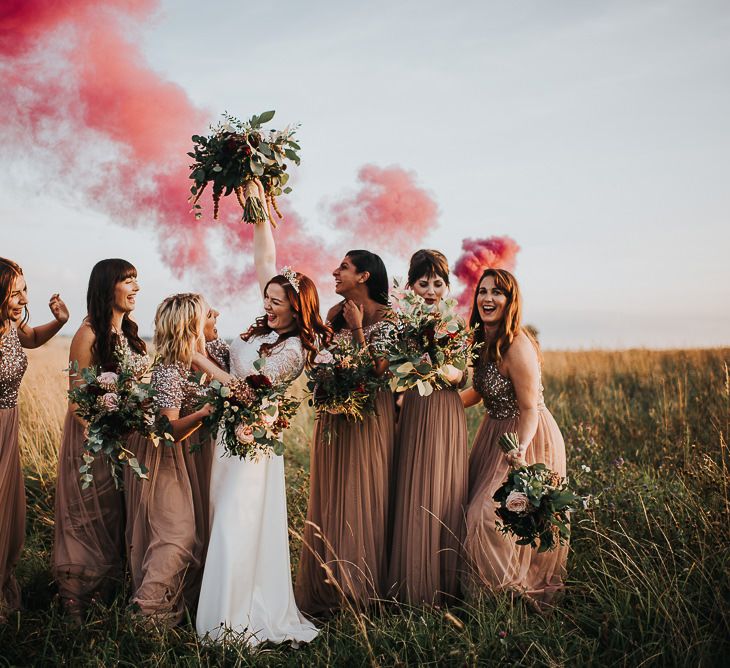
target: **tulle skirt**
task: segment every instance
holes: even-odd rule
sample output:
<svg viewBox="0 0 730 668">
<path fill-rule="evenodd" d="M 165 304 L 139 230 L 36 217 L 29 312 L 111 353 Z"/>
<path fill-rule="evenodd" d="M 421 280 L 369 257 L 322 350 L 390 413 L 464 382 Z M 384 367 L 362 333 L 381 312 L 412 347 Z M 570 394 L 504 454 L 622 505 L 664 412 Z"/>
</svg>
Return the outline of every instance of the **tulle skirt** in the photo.
<svg viewBox="0 0 730 668">
<path fill-rule="evenodd" d="M 137 455 L 138 461 L 148 469 L 148 480 L 139 479 L 130 468 L 125 469 L 125 485 L 127 513 L 126 539 L 132 587 L 131 600 L 144 615 L 153 615 L 166 624 L 175 625 L 183 619 L 185 605 L 193 606 L 197 601 L 208 533 L 208 482 L 211 445 L 208 435 L 197 432 L 188 439 L 170 446 L 161 443 L 157 446 L 151 441 L 138 435 L 130 437 L 129 449 Z M 191 445 L 200 445 L 200 451 L 190 453 Z"/>
<path fill-rule="evenodd" d="M 65 418 L 59 458 L 55 506 L 55 526 L 53 564 L 52 568 L 62 602 L 69 612 L 82 611 L 96 596 L 107 601 L 123 579 L 125 547 L 124 537 L 125 519 L 124 493 L 115 487 L 108 463 L 104 457 L 97 457 L 92 465 L 93 483 L 86 489 L 82 489 L 79 470 L 82 460 L 84 437 L 83 428 L 70 409 Z"/>
<path fill-rule="evenodd" d="M 491 590 L 510 590 L 526 594 L 539 603 L 549 603 L 563 586 L 568 550 L 567 544 L 550 551 L 541 553 L 529 546 L 517 546 L 514 539 L 496 531 L 496 505 L 492 498 L 495 491 L 506 479 L 509 467 L 497 442 L 502 434 L 517 431 L 518 419 L 493 420 L 486 415 L 477 434 L 469 461 L 469 503 L 467 513 L 467 532 L 465 546 L 468 570 L 464 583 L 466 591 L 474 593 L 481 587 Z M 529 464 L 540 462 L 562 475 L 566 475 L 566 460 L 564 440 L 554 419 L 548 410 L 542 409 L 539 414 L 537 431 L 526 452 L 526 459 Z"/>
<path fill-rule="evenodd" d="M 376 400 L 376 415 L 366 417 L 363 422 L 353 422 L 340 415 L 324 415 L 317 420 L 311 452 L 310 495 L 299 568 L 295 588 L 297 604 L 302 611 L 312 615 L 324 615 L 348 606 L 363 608 L 374 599 L 383 598 L 387 591 L 387 549 L 389 505 L 394 446 L 394 409 L 392 392 L 382 390 Z"/>
<path fill-rule="evenodd" d="M 389 574 L 389 594 L 402 601 L 413 604 L 440 604 L 454 600 L 458 593 L 461 552 L 465 529 L 465 513 L 468 489 L 467 466 L 467 429 L 464 409 L 457 391 L 445 389 L 422 398 L 415 389 L 405 393 L 399 421 L 396 452 L 393 541 Z"/>
<path fill-rule="evenodd" d="M 20 607 L 21 599 L 20 590 L 14 571 L 23 547 L 25 534 L 26 503 L 24 485 L 19 456 L 18 430 L 19 424 L 18 420 L 19 410 L 17 406 L 9 409 L 0 409 L 0 621 L 10 612 L 16 611 Z"/>
</svg>

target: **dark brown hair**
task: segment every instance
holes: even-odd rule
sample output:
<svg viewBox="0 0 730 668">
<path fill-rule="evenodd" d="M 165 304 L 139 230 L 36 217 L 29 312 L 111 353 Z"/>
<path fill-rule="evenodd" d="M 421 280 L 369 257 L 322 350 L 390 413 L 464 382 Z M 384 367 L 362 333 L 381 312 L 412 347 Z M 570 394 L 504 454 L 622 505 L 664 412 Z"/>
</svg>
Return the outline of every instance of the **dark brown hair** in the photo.
<svg viewBox="0 0 730 668">
<path fill-rule="evenodd" d="M 509 348 L 518 333 L 524 332 L 535 346 L 539 358 L 540 354 L 539 347 L 535 339 L 521 324 L 522 299 L 517 280 L 509 271 L 502 269 L 488 268 L 482 274 L 475 287 L 469 324 L 474 332 L 474 343 L 485 343 L 484 329 L 477 305 L 477 299 L 482 281 L 490 275 L 494 278 L 495 286 L 504 292 L 507 297 L 507 302 L 504 316 L 498 326 L 497 335 L 480 351 L 480 356 L 486 356 L 487 360 L 499 363 Z"/>
<path fill-rule="evenodd" d="M 351 260 L 358 273 L 363 273 L 367 271 L 370 275 L 365 284 L 367 288 L 369 298 L 382 305 L 389 306 L 389 287 L 387 270 L 380 256 L 366 250 L 349 250 L 345 256 Z M 332 327 L 335 332 L 342 330 L 346 325 L 342 307 L 332 319 Z"/>
<path fill-rule="evenodd" d="M 415 252 L 411 258 L 407 278 L 408 286 L 412 287 L 421 277 L 430 278 L 438 276 L 449 286 L 449 267 L 447 259 L 441 252 L 431 249 L 422 249 Z"/>
<path fill-rule="evenodd" d="M 96 335 L 92 350 L 93 362 L 103 367 L 115 364 L 115 351 L 119 341 L 118 335 L 112 331 L 112 320 L 115 288 L 117 284 L 131 277 L 137 277 L 137 271 L 132 264 L 122 259 L 106 259 L 97 263 L 92 269 L 87 290 L 87 321 Z M 141 354 L 146 353 L 146 346 L 143 340 L 139 337 L 137 324 L 125 313 L 122 320 L 122 332 L 134 352 Z"/>
<path fill-rule="evenodd" d="M 285 276 L 281 275 L 274 276 L 266 285 L 264 291 L 273 283 L 281 286 L 285 293 L 291 308 L 296 326 L 294 330 L 280 334 L 275 342 L 262 344 L 259 349 L 259 355 L 264 356 L 268 355 L 275 347 L 288 338 L 295 336 L 299 337 L 306 352 L 306 365 L 311 367 L 320 348 L 329 345 L 332 337 L 332 329 L 321 320 L 319 296 L 313 281 L 305 275 L 297 272 L 295 277 L 298 281 L 298 293 Z M 268 324 L 266 316 L 258 317 L 255 323 L 240 337 L 245 341 L 257 336 L 264 336 L 274 331 Z"/>
</svg>

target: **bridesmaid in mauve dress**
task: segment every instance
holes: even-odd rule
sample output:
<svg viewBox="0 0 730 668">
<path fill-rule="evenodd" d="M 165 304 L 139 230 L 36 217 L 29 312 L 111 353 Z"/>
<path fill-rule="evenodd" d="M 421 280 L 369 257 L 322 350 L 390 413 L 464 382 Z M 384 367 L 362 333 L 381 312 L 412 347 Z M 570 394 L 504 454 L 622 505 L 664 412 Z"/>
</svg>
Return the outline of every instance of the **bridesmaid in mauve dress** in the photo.
<svg viewBox="0 0 730 668">
<path fill-rule="evenodd" d="M 467 431 L 465 413 L 456 388 L 463 380 L 463 372 L 451 366 L 450 388 L 437 390 L 428 396 L 420 396 L 417 388 L 404 392 L 396 441 L 395 489 L 393 509 L 394 523 L 389 578 L 390 589 L 389 594 L 406 603 L 439 605 L 454 601 L 458 594 L 462 544 L 464 537 L 464 520 L 468 488 L 467 467 Z M 439 251 L 419 250 L 411 259 L 408 275 L 408 286 L 429 304 L 435 305 L 446 295 L 449 285 L 449 270 L 446 258 Z"/>
<path fill-rule="evenodd" d="M 199 294 L 178 294 L 164 300 L 156 312 L 154 342 L 159 361 L 154 367 L 151 382 L 156 394 L 156 408 L 170 420 L 175 445 L 158 445 L 137 434 L 130 438 L 129 447 L 137 456 L 139 463 L 148 469 L 148 480 L 139 479 L 127 466 L 125 473 L 128 560 L 132 583 L 132 602 L 143 616 L 153 617 L 163 625 L 174 626 L 182 620 L 186 603 L 191 607 L 197 602 L 208 530 L 207 480 L 205 462 L 200 458 L 201 452 L 210 450 L 210 437 L 206 430 L 200 430 L 203 418 L 213 412 L 210 404 L 196 410 L 204 390 L 199 384 L 189 379 L 193 353 L 204 350 L 205 342 L 203 330 L 209 307 Z"/>
<path fill-rule="evenodd" d="M 62 607 L 79 624 L 89 604 L 97 597 L 108 600 L 123 579 L 125 547 L 124 535 L 125 515 L 123 491 L 116 488 L 107 461 L 98 456 L 92 465 L 93 484 L 82 490 L 79 471 L 82 462 L 85 423 L 75 415 L 74 405 L 70 405 L 65 419 L 59 457 L 55 507 L 55 524 L 52 572 L 57 582 Z M 135 307 L 138 284 L 135 266 L 121 259 L 106 259 L 96 264 L 92 270 L 87 293 L 87 316 L 72 340 L 69 360 L 82 368 L 96 366 L 104 370 L 118 370 L 118 355 L 124 355 L 141 374 L 149 364 L 144 342 L 139 338 L 137 324 L 129 317 Z"/>
<path fill-rule="evenodd" d="M 563 544 L 554 550 L 541 553 L 529 546 L 517 546 L 514 539 L 496 531 L 496 504 L 491 497 L 506 478 L 512 463 L 542 463 L 562 476 L 566 475 L 565 445 L 558 426 L 543 402 L 538 345 L 520 325 L 521 300 L 517 281 L 507 270 L 489 269 L 483 273 L 476 290 L 470 323 L 475 329 L 475 340 L 484 342 L 475 371 L 473 387 L 462 392 L 462 400 L 467 407 L 483 400 L 487 412 L 477 434 L 469 462 L 469 500 L 465 549 L 468 567 L 464 583 L 467 592 L 475 596 L 480 589 L 512 591 L 522 596 L 534 607 L 550 604 L 563 585 L 566 569 L 568 546 Z M 498 444 L 500 435 L 516 431 L 520 445 L 518 459 L 503 453 Z"/>
<path fill-rule="evenodd" d="M 384 598 L 387 587 L 387 550 L 389 507 L 394 440 L 394 406 L 390 390 L 381 390 L 376 402 L 376 415 L 367 416 L 362 422 L 348 421 L 344 416 L 327 414 L 317 418 L 311 452 L 310 494 L 295 594 L 299 609 L 311 615 L 326 615 L 347 606 L 365 608 L 372 600 Z M 368 346 L 380 373 L 387 371 L 386 351 L 393 331 L 388 304 L 388 286 L 387 273 L 381 259 L 367 250 L 350 250 L 334 273 L 336 290 L 346 300 L 332 308 L 328 316 L 337 337 L 345 337 Z"/>
<path fill-rule="evenodd" d="M 52 296 L 49 305 L 55 320 L 41 326 L 28 327 L 27 290 L 22 270 L 15 262 L 0 257 L 0 623 L 5 622 L 9 613 L 19 609 L 21 601 L 20 589 L 14 571 L 23 547 L 25 535 L 25 513 L 26 509 L 24 483 L 20 464 L 18 434 L 19 422 L 18 395 L 21 382 L 27 367 L 27 358 L 23 348 L 36 348 L 52 338 L 68 320 L 68 312 L 63 302 L 57 294 Z"/>
</svg>

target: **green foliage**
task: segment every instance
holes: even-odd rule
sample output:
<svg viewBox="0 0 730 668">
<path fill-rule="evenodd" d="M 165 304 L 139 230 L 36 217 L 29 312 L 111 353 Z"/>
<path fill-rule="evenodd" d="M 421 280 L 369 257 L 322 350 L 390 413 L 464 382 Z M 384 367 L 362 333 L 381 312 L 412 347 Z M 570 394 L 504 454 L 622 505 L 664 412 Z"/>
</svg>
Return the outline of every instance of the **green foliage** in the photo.
<svg viewBox="0 0 730 668">
<path fill-rule="evenodd" d="M 97 367 L 79 369 L 76 361 L 69 368 L 70 379 L 76 379 L 68 394 L 69 400 L 76 405 L 76 414 L 87 423 L 82 463 L 79 469 L 83 490 L 94 484 L 92 465 L 97 457 L 101 457 L 108 463 L 115 486 L 121 489 L 123 465 L 129 466 L 140 479 L 147 479 L 147 470 L 126 446 L 128 435 L 135 432 L 158 443 L 162 441 L 169 445 L 173 444 L 169 420 L 155 411 L 154 404 L 155 388 L 140 379 L 149 369 L 135 369 L 122 354 L 115 372 L 109 371 L 103 372 Z"/>
<path fill-rule="evenodd" d="M 53 482 L 44 471 L 27 468 L 28 536 L 18 571 L 27 608 L 0 627 L 0 665 L 245 666 L 379 665 L 486 666 L 724 666 L 730 649 L 730 509 L 727 438 L 730 425 L 730 386 L 727 369 L 729 350 L 682 352 L 546 353 L 544 380 L 546 400 L 566 438 L 570 484 L 582 496 L 592 495 L 595 501 L 572 526 L 567 591 L 548 614 L 539 615 L 508 595 L 491 597 L 446 610 L 389 605 L 378 606 L 365 615 L 345 611 L 324 625 L 319 639 L 297 651 L 282 645 L 253 652 L 235 642 L 209 647 L 199 643 L 190 622 L 170 632 L 140 628 L 127 611 L 124 590 L 110 607 L 99 606 L 90 612 L 86 626 L 77 631 L 65 621 L 57 606 L 49 565 L 53 534 Z M 307 462 L 313 410 L 303 406 L 285 437 L 292 569 L 296 571 L 308 492 Z M 484 412 L 477 406 L 466 413 L 472 439 Z"/>
<path fill-rule="evenodd" d="M 365 415 L 373 414 L 378 391 L 387 387 L 388 378 L 376 376 L 373 359 L 369 351 L 342 338 L 332 343 L 329 348 L 320 352 L 314 366 L 306 371 L 307 381 L 307 388 L 310 394 L 309 403 L 320 413 L 343 414 L 348 420 L 361 421 Z"/>
<path fill-rule="evenodd" d="M 202 401 L 213 406 L 213 412 L 203 420 L 214 439 L 220 430 L 226 456 L 236 456 L 243 459 L 253 459 L 270 454 L 283 455 L 284 446 L 281 436 L 296 413 L 300 402 L 287 394 L 288 384 L 273 384 L 265 374 L 259 373 L 242 378 L 233 378 L 225 385 L 213 379 Z M 258 371 L 265 369 L 265 359 L 261 358 L 253 364 Z"/>
<path fill-rule="evenodd" d="M 541 462 L 527 466 L 521 466 L 510 470 L 504 483 L 494 492 L 493 499 L 498 505 L 496 512 L 501 521 L 497 525 L 503 533 L 517 536 L 517 545 L 528 545 L 542 552 L 556 548 L 560 544 L 567 543 L 570 537 L 569 522 L 569 513 L 578 509 L 580 505 L 580 498 L 569 490 L 566 481 Z M 516 433 L 505 439 L 503 448 L 512 446 L 516 439 Z M 511 502 L 517 504 L 517 509 L 511 506 Z"/>
<path fill-rule="evenodd" d="M 190 189 L 192 206 L 197 219 L 202 217 L 202 208 L 198 202 L 203 191 L 211 183 L 215 203 L 214 218 L 217 218 L 217 205 L 221 196 L 228 196 L 235 191 L 243 210 L 243 220 L 250 223 L 264 222 L 269 218 L 259 197 L 245 188 L 253 179 L 259 179 L 267 195 L 275 198 L 292 190 L 284 187 L 289 179 L 286 160 L 300 165 L 299 144 L 292 139 L 298 126 L 288 126 L 283 130 L 264 131 L 261 126 L 273 120 L 275 113 L 273 109 L 251 117 L 246 123 L 224 112 L 224 121 L 212 127 L 210 136 L 192 135 L 193 150 L 187 153 L 195 162 L 190 165 L 190 177 L 195 183 Z"/>
<path fill-rule="evenodd" d="M 405 391 L 416 386 L 420 396 L 428 396 L 435 390 L 451 387 L 449 374 L 454 371 L 450 367 L 463 371 L 473 356 L 474 347 L 470 341 L 471 335 L 464 320 L 456 311 L 456 299 L 441 299 L 438 305 L 430 305 L 412 290 L 400 288 L 396 279 L 391 297 L 396 319 L 397 334 L 388 355 L 390 371 L 395 378 L 395 391 Z"/>
</svg>

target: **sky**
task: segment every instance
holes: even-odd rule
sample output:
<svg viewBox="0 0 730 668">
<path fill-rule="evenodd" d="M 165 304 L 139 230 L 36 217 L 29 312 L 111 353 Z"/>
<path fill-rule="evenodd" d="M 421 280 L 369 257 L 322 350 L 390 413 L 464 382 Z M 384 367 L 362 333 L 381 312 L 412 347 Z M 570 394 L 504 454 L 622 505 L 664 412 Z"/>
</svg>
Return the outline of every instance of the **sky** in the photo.
<svg viewBox="0 0 730 668">
<path fill-rule="evenodd" d="M 717 1 L 515 2 L 281 2 L 273 4 L 211 1 L 207 4 L 164 0 L 150 15 L 130 20 L 128 38 L 140 47 L 146 65 L 162 78 L 178 85 L 211 123 L 224 109 L 240 117 L 275 108 L 281 123 L 300 122 L 301 162 L 288 203 L 304 227 L 326 238 L 334 234 L 343 254 L 351 246 L 369 247 L 367 224 L 356 234 L 337 236 L 329 212 L 333 203 L 356 192 L 358 171 L 363 165 L 400 166 L 438 205 L 438 226 L 411 246 L 439 248 L 455 265 L 463 239 L 507 234 L 520 245 L 515 272 L 523 291 L 526 321 L 538 327 L 542 344 L 550 349 L 705 347 L 730 344 L 730 188 L 730 85 L 730 4 Z M 261 308 L 253 292 L 221 291 L 215 280 L 190 271 L 174 277 L 156 224 L 143 214 L 122 220 L 109 209 L 78 194 L 79 183 L 104 166 L 99 156 L 115 148 L 106 144 L 78 147 L 91 155 L 81 168 L 54 160 L 52 145 L 6 147 L 0 164 L 0 254 L 20 262 L 29 283 L 33 323 L 43 321 L 48 295 L 59 291 L 71 308 L 73 325 L 83 318 L 86 283 L 91 266 L 102 257 L 124 256 L 138 267 L 141 286 L 136 317 L 144 334 L 151 334 L 154 310 L 164 296 L 179 291 L 203 291 L 220 309 L 219 329 L 227 338 L 245 329 Z M 392 242 L 371 247 L 384 256 L 391 275 L 406 275 L 409 240 L 396 230 Z M 165 130 L 153 98 L 139 114 Z M 221 248 L 207 260 L 222 267 L 236 262 L 236 256 Z M 336 300 L 331 284 L 319 282 L 324 311 Z M 110 179 L 107 188 L 123 197 L 126 183 Z M 205 127 L 189 127 L 189 134 L 204 133 Z M 287 235 L 286 219 L 276 234 Z"/>
</svg>

